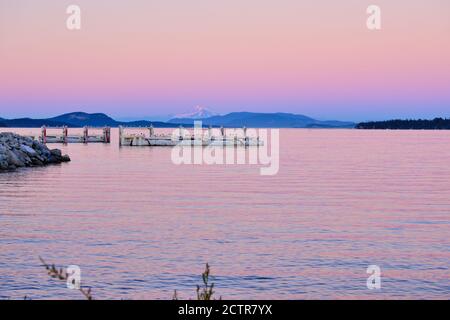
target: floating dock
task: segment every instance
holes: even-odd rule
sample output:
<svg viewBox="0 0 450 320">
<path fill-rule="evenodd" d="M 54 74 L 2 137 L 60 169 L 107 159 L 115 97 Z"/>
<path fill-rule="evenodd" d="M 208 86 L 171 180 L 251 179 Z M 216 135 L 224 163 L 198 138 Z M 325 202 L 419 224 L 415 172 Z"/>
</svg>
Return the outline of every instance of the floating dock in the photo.
<svg viewBox="0 0 450 320">
<path fill-rule="evenodd" d="M 214 136 L 212 132 L 212 128 L 208 129 L 207 134 L 203 135 L 196 135 L 190 133 L 181 126 L 174 134 L 155 134 L 154 128 L 152 126 L 147 128 L 148 134 L 142 133 L 126 133 L 126 129 L 141 130 L 144 128 L 139 128 L 119 127 L 119 128 L 119 142 L 120 146 L 241 146 L 245 147 L 252 146 L 261 146 L 265 143 L 258 137 L 253 137 L 247 136 L 247 127 L 239 130 L 243 133 L 239 136 L 236 132 L 230 135 L 226 135 L 224 127 L 220 128 L 220 135 Z"/>
<path fill-rule="evenodd" d="M 111 143 L 111 131 L 110 127 L 104 127 L 100 128 L 96 127 L 83 127 L 83 134 L 74 134 L 70 135 L 69 130 L 67 126 L 61 127 L 49 127 L 43 126 L 41 129 L 41 134 L 38 138 L 39 141 L 43 143 L 61 143 L 65 144 L 72 143 Z M 57 133 L 49 134 L 49 130 L 58 130 L 62 132 L 59 134 Z M 91 130 L 92 131 L 97 134 L 90 135 Z"/>
</svg>

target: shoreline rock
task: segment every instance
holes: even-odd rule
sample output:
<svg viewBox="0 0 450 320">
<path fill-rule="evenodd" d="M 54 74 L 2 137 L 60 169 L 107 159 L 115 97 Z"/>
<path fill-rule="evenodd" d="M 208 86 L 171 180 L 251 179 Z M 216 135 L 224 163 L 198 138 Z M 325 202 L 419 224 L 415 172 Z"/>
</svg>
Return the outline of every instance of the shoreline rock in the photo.
<svg viewBox="0 0 450 320">
<path fill-rule="evenodd" d="M 13 133 L 0 133 L 0 172 L 9 171 L 24 167 L 31 167 L 44 166 L 50 164 L 56 164 L 70 161 L 70 157 L 67 155 L 62 155 L 61 150 L 55 149 L 50 150 L 47 146 L 30 138 L 21 136 Z"/>
</svg>

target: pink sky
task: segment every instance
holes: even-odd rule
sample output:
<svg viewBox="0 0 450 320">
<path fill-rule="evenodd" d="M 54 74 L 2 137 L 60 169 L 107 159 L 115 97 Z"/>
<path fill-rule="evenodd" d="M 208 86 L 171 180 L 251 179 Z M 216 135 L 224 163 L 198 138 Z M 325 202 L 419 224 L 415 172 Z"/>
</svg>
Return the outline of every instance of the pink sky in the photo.
<svg viewBox="0 0 450 320">
<path fill-rule="evenodd" d="M 300 113 L 323 119 L 361 120 L 397 117 L 421 117 L 450 116 L 450 2 L 446 0 L 340 0 L 293 1 L 244 0 L 213 1 L 203 0 L 126 1 L 58 0 L 0 0 L 0 117 L 47 116 L 73 111 L 104 112 L 116 117 L 145 117 L 186 112 L 196 105 L 203 105 L 221 113 L 240 111 Z M 82 8 L 82 28 L 79 32 L 66 30 L 66 6 L 76 4 Z M 366 7 L 375 3 L 382 8 L 382 31 L 369 31 L 366 27 Z"/>
</svg>

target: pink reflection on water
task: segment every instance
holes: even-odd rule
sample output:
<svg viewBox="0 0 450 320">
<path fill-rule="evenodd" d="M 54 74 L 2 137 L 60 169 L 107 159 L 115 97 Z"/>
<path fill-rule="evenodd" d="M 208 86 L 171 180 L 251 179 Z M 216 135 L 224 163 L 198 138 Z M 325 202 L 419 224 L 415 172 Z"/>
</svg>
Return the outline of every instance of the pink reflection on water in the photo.
<svg viewBox="0 0 450 320">
<path fill-rule="evenodd" d="M 0 175 L 0 297 L 21 298 L 25 295 L 35 298 L 81 298 L 77 293 L 69 292 L 64 285 L 50 281 L 39 265 L 38 254 L 50 262 L 81 265 L 84 283 L 94 287 L 94 294 L 100 298 L 135 298 L 170 299 L 175 288 L 183 298 L 193 298 L 205 261 L 211 264 L 218 294 L 226 298 L 283 298 L 292 299 L 315 298 L 438 298 L 449 299 L 449 278 L 450 170 L 449 132 L 405 131 L 309 130 L 281 130 L 280 173 L 275 176 L 260 176 L 258 168 L 253 166 L 178 166 L 171 164 L 169 148 L 119 148 L 115 129 L 112 145 L 55 145 L 71 155 L 72 163 L 56 166 L 24 170 Z M 369 291 L 366 287 L 366 267 L 375 263 L 382 268 L 382 291 Z"/>
</svg>

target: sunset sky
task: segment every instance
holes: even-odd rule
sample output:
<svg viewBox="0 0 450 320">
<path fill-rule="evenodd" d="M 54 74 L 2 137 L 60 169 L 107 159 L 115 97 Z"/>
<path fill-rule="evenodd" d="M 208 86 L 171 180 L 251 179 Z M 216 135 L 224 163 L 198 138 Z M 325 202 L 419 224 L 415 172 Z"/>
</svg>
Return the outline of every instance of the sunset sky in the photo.
<svg viewBox="0 0 450 320">
<path fill-rule="evenodd" d="M 358 120 L 450 116 L 450 0 L 318 0 L 312 1 L 290 0 L 232 0 L 222 1 L 200 0 L 0 0 L 0 117 L 45 117 L 72 111 L 103 112 L 117 118 L 150 118 L 156 115 L 183 113 L 200 104 L 220 113 L 239 111 L 300 113 L 321 119 Z M 80 31 L 69 31 L 66 27 L 66 7 L 72 4 L 80 5 L 82 12 L 82 25 Z M 382 8 L 382 31 L 369 31 L 366 26 L 366 9 L 372 3 Z"/>
</svg>

